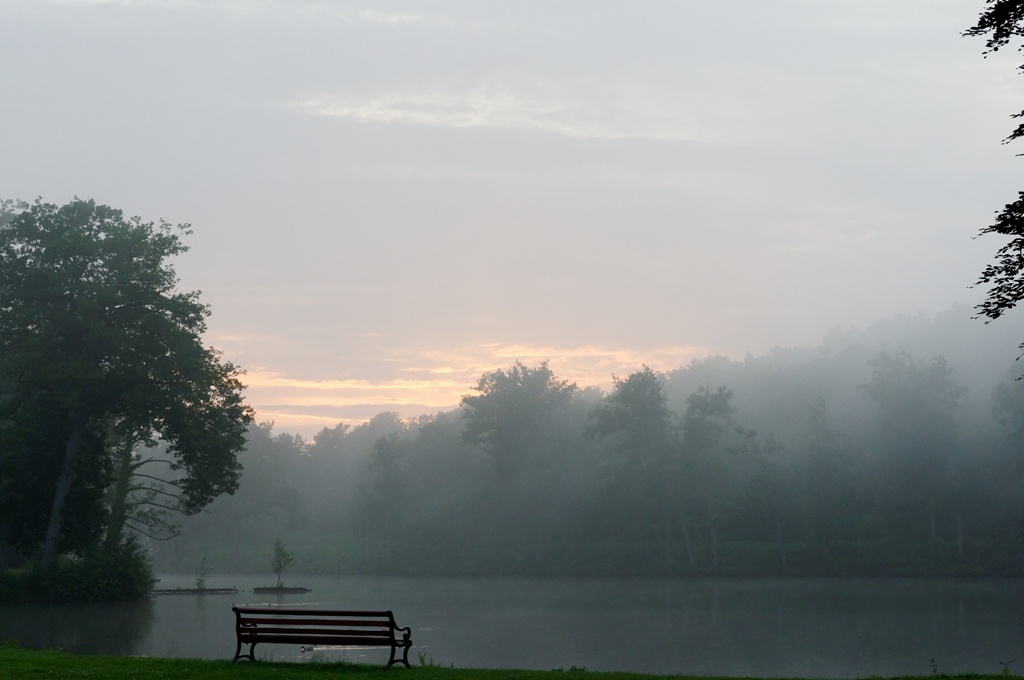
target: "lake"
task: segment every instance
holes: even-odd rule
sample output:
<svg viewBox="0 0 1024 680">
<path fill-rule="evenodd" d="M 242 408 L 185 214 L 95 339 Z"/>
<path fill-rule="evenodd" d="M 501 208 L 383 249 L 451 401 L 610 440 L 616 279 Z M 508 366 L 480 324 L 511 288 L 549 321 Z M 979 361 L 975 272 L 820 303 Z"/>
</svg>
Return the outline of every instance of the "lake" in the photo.
<svg viewBox="0 0 1024 680">
<path fill-rule="evenodd" d="M 945 673 L 999 673 L 1007 663 L 1012 673 L 1024 671 L 1024 582 L 1009 580 L 790 579 L 661 581 L 657 580 L 418 579 L 375 577 L 320 577 L 288 575 L 287 584 L 311 587 L 312 593 L 279 597 L 251 594 L 252 586 L 272 585 L 272 577 L 208 577 L 207 587 L 239 587 L 237 595 L 159 596 L 149 602 L 115 605 L 0 605 L 0 640 L 13 639 L 24 646 L 59 647 L 77 653 L 230 659 L 235 651 L 233 604 L 282 603 L 358 609 L 393 609 L 399 626 L 411 626 L 414 646 L 409 660 L 463 667 L 614 670 L 731 676 L 805 676 L 828 677 Z M 384 664 L 387 650 L 325 650 L 313 655 L 294 646 L 259 645 L 257 658 L 303 662 L 325 657 Z M 164 575 L 160 588 L 194 587 L 194 577 Z"/>
</svg>

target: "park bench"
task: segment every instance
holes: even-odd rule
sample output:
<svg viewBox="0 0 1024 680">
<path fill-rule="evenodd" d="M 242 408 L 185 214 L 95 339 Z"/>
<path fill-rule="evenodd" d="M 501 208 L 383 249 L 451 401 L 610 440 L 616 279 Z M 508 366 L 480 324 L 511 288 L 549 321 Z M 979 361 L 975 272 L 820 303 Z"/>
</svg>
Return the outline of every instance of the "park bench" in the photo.
<svg viewBox="0 0 1024 680">
<path fill-rule="evenodd" d="M 391 647 L 387 668 L 399 661 L 409 667 L 408 652 L 412 644 L 410 628 L 397 627 L 392 611 L 321 610 L 267 606 L 259 607 L 235 607 L 237 644 L 233 662 L 241 658 L 254 659 L 253 650 L 258 643 L 278 643 L 317 646 L 372 646 Z M 248 654 L 241 654 L 243 644 L 249 644 Z M 402 659 L 396 659 L 396 652 L 403 649 Z"/>
</svg>

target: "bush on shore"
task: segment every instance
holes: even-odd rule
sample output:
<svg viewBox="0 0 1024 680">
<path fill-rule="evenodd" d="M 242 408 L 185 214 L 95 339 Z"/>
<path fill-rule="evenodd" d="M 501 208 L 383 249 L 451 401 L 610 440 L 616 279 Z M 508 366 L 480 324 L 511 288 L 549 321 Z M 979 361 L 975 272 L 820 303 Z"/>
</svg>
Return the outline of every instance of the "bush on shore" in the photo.
<svg viewBox="0 0 1024 680">
<path fill-rule="evenodd" d="M 66 557 L 59 560 L 48 570 L 30 568 L 0 572 L 0 602 L 102 602 L 139 600 L 149 598 L 156 581 L 151 564 L 137 540 L 129 540 L 111 549 L 98 549 L 79 557 Z"/>
</svg>

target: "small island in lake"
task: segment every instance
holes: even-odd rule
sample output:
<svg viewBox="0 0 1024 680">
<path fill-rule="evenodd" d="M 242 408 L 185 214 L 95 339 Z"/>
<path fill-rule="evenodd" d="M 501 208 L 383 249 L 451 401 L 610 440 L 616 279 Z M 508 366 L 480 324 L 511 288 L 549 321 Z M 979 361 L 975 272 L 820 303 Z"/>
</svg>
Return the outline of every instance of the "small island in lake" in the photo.
<svg viewBox="0 0 1024 680">
<path fill-rule="evenodd" d="M 277 582 L 275 586 L 259 587 L 252 588 L 252 593 L 273 594 L 285 594 L 306 593 L 311 592 L 311 588 L 299 587 L 286 587 L 282 579 L 282 574 L 285 568 L 295 559 L 278 538 L 273 545 L 273 556 L 271 564 L 271 569 L 277 576 Z"/>
<path fill-rule="evenodd" d="M 240 591 L 236 587 L 218 588 L 179 588 L 168 589 L 156 589 L 152 590 L 152 595 L 194 595 L 217 594 L 236 594 Z"/>
<path fill-rule="evenodd" d="M 312 591 L 312 589 L 304 587 L 289 587 L 281 585 L 283 586 L 255 587 L 252 590 L 253 593 L 269 594 L 284 594 L 307 593 Z"/>
</svg>

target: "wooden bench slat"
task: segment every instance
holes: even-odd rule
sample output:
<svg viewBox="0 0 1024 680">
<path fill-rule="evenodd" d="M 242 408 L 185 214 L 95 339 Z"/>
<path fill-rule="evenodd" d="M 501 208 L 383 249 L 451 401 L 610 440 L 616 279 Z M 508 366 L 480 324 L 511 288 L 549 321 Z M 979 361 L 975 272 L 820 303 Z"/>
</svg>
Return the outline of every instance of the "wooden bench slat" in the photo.
<svg viewBox="0 0 1024 680">
<path fill-rule="evenodd" d="M 290 625 L 299 626 L 305 625 L 328 626 L 343 626 L 358 627 L 391 629 L 391 621 L 385 620 L 366 621 L 355 619 L 319 619 L 313 618 L 287 619 L 268 617 L 244 618 L 245 623 L 258 624 Z"/>
<path fill-rule="evenodd" d="M 347 637 L 360 637 L 373 638 L 388 641 L 396 638 L 389 630 L 379 631 L 374 631 L 347 629 L 310 628 L 295 628 L 276 626 L 268 626 L 259 628 L 244 627 L 240 632 L 241 635 L 252 638 L 257 638 L 269 634 L 282 634 L 301 635 L 305 633 L 320 635 L 326 637 L 342 638 Z"/>
<path fill-rule="evenodd" d="M 327 636 L 284 634 L 263 635 L 254 641 L 242 636 L 242 644 L 249 644 L 253 642 L 268 643 L 296 644 L 334 646 L 389 646 L 386 642 L 382 645 L 381 638 L 347 637 L 340 638 Z"/>
<path fill-rule="evenodd" d="M 374 610 L 328 610 L 299 608 L 287 609 L 280 607 L 233 607 L 235 611 L 244 614 L 268 614 L 282 617 L 308 615 L 329 617 L 336 616 L 367 617 L 388 618 L 390 612 L 386 610 L 382 611 Z"/>
</svg>

